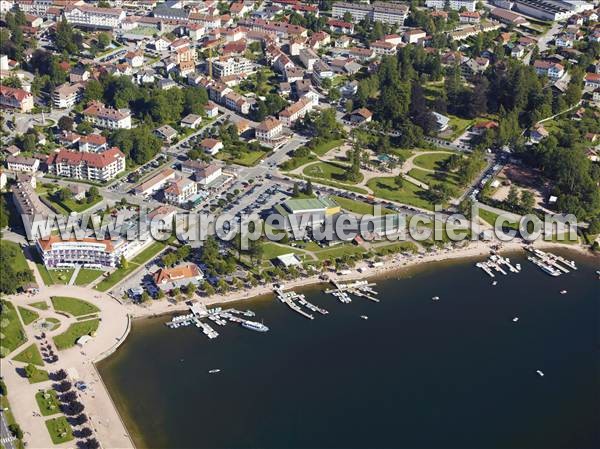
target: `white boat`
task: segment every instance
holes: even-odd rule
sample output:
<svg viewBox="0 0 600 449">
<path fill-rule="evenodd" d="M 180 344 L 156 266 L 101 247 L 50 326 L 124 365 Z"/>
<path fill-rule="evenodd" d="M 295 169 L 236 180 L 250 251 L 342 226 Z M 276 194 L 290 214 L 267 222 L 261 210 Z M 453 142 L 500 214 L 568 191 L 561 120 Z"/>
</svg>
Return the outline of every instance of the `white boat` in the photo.
<svg viewBox="0 0 600 449">
<path fill-rule="evenodd" d="M 545 376 L 544 375 L 544 374 L 541 370 L 537 370 L 536 373 L 541 377 Z"/>
<path fill-rule="evenodd" d="M 360 317 L 365 320 L 369 319 L 367 318 L 369 317 L 365 315 L 361 315 Z"/>
<path fill-rule="evenodd" d="M 433 301 L 438 301 L 440 299 L 439 296 L 435 296 L 433 297 L 432 298 Z"/>
<path fill-rule="evenodd" d="M 248 329 L 260 332 L 265 332 L 270 331 L 268 327 L 261 323 L 256 322 L 247 320 L 241 322 L 242 326 Z"/>
<path fill-rule="evenodd" d="M 493 287 L 494 286 L 498 284 L 498 281 L 494 280 L 492 283 Z"/>
<path fill-rule="evenodd" d="M 561 290 L 560 293 L 562 295 L 567 294 L 567 290 Z"/>
<path fill-rule="evenodd" d="M 514 317 L 512 321 L 514 322 L 518 322 L 519 321 L 519 317 Z"/>
<path fill-rule="evenodd" d="M 222 370 L 219 369 L 212 369 L 208 371 L 209 374 L 213 374 L 218 373 Z"/>
</svg>

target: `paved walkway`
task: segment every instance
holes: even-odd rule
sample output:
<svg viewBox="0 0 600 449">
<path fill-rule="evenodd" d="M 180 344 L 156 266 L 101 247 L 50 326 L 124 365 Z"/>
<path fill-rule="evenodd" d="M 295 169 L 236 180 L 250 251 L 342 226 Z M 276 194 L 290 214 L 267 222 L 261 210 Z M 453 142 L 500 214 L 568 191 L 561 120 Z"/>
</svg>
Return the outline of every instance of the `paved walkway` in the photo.
<svg viewBox="0 0 600 449">
<path fill-rule="evenodd" d="M 109 354 L 126 336 L 130 328 L 130 320 L 124 307 L 108 295 L 84 287 L 57 285 L 44 287 L 42 283 L 40 293 L 33 295 L 20 294 L 7 297 L 15 305 L 26 305 L 33 302 L 46 301 L 51 306 L 50 296 L 67 296 L 80 298 L 93 303 L 100 308 L 99 317 L 101 321 L 96 336 L 82 348 L 76 346 L 62 351 L 53 350 L 60 357 L 57 363 L 47 364 L 44 368 L 51 373 L 60 369 L 70 370 L 77 373 L 77 380 L 83 380 L 89 388 L 79 396 L 85 407 L 85 413 L 90 420 L 86 425 L 94 429 L 98 439 L 104 448 L 132 448 L 133 445 L 107 391 L 99 377 L 94 362 Z M 44 423 L 48 419 L 53 418 L 39 416 L 39 411 L 34 394 L 40 389 L 50 389 L 53 382 L 49 381 L 31 384 L 17 372 L 17 368 L 23 368 L 26 364 L 12 361 L 13 357 L 32 343 L 40 345 L 38 338 L 41 332 L 33 323 L 24 327 L 28 341 L 6 357 L 0 360 L 0 366 L 11 397 L 20 399 L 11 401 L 11 407 L 15 417 L 23 429 L 29 448 L 75 447 L 74 441 L 57 446 L 53 445 Z M 53 331 L 46 332 L 47 339 L 52 345 L 52 337 L 65 331 L 77 319 L 58 314 L 50 307 L 47 311 L 35 309 L 42 319 L 51 317 L 60 319 L 61 325 Z"/>
</svg>

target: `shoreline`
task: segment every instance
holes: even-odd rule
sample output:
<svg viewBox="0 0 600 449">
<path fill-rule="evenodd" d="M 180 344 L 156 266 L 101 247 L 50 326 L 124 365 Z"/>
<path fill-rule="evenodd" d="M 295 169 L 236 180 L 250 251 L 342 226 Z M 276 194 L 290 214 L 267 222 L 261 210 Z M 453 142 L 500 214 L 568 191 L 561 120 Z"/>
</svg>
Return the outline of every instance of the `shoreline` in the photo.
<svg viewBox="0 0 600 449">
<path fill-rule="evenodd" d="M 378 267 L 370 267 L 366 262 L 360 262 L 352 269 L 352 273 L 344 275 L 332 272 L 326 273 L 329 280 L 320 279 L 319 275 L 283 282 L 286 290 L 297 288 L 305 288 L 322 284 L 327 284 L 332 280 L 345 282 L 362 279 L 385 279 L 414 268 L 421 267 L 432 263 L 476 258 L 489 255 L 492 248 L 498 242 L 490 242 L 476 241 L 459 248 L 454 248 L 422 254 L 413 254 L 407 257 L 400 254 L 394 254 L 383 257 L 384 266 Z M 156 318 L 187 310 L 189 306 L 183 301 L 175 303 L 164 300 L 148 306 L 125 304 L 132 321 L 149 318 Z M 256 299 L 273 293 L 272 284 L 265 284 L 250 289 L 223 294 L 218 294 L 207 297 L 200 297 L 197 301 L 206 306 L 214 306 Z M 553 242 L 534 242 L 534 246 L 540 249 L 555 249 L 575 252 L 581 256 L 596 258 L 600 257 L 578 244 L 568 244 Z M 522 250 L 528 243 L 522 241 L 516 242 L 512 241 L 501 245 L 498 253 L 513 252 Z"/>
<path fill-rule="evenodd" d="M 493 242 L 477 242 L 481 244 L 471 244 L 464 247 L 438 251 L 420 256 L 416 254 L 408 257 L 397 254 L 384 257 L 384 266 L 358 272 L 357 268 L 364 264 L 358 263 L 352 273 L 344 276 L 329 274 L 330 279 L 334 278 L 343 281 L 348 281 L 356 279 L 402 279 L 402 275 L 439 263 L 453 261 L 459 263 L 488 256 Z M 207 298 L 201 298 L 200 303 L 209 306 L 224 305 L 229 303 L 255 300 L 272 295 L 271 284 L 244 291 L 242 295 L 238 292 L 225 295 L 217 295 Z M 163 302 L 161 309 L 147 307 L 143 308 L 136 316 L 132 317 L 131 322 L 160 318 L 186 310 L 188 306 L 183 302 L 169 306 Z M 600 261 L 600 255 L 593 253 L 580 245 L 572 245 L 553 242 L 544 242 L 534 245 L 538 248 L 567 252 L 591 260 Z M 108 387 L 97 369 L 103 385 L 125 429 L 134 448 L 142 449 L 146 446 L 135 444 L 144 442 L 144 436 L 140 437 L 137 442 L 131 436 L 131 422 L 123 418 L 127 413 L 122 416 L 116 404 Z M 329 282 L 313 276 L 284 284 L 287 290 L 294 288 L 302 289 L 317 288 L 321 284 L 325 285 Z M 498 249 L 498 253 L 504 254 L 521 252 L 526 244 L 522 242 L 511 242 Z M 103 360 L 109 357 L 114 351 L 102 358 Z"/>
</svg>

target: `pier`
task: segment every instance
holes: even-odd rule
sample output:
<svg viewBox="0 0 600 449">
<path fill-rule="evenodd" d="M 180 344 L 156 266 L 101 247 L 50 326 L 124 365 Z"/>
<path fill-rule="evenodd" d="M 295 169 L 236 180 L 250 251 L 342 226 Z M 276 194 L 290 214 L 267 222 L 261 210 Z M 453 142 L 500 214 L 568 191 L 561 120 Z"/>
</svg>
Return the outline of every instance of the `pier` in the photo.
<svg viewBox="0 0 600 449">
<path fill-rule="evenodd" d="M 234 323 L 238 324 L 245 328 L 252 330 L 257 330 L 263 332 L 269 329 L 262 324 L 247 320 L 246 317 L 254 317 L 255 313 L 250 310 L 242 311 L 232 308 L 223 310 L 221 307 L 211 309 L 207 309 L 200 304 L 197 303 L 190 306 L 190 313 L 174 317 L 169 322 L 165 323 L 167 327 L 174 329 L 193 325 L 200 329 L 208 338 L 213 339 L 218 337 L 219 333 L 209 324 L 200 320 L 205 318 L 219 326 L 225 327 L 228 321 Z"/>
<path fill-rule="evenodd" d="M 525 248 L 533 255 L 527 258 L 533 263 L 539 267 L 545 272 L 553 276 L 557 276 L 564 273 L 568 273 L 572 270 L 576 270 L 577 268 L 575 262 L 564 258 L 564 257 L 540 250 L 531 246 Z"/>
<path fill-rule="evenodd" d="M 481 269 L 489 276 L 493 278 L 495 277 L 495 271 L 504 275 L 508 275 L 508 272 L 504 269 L 507 268 L 510 273 L 518 273 L 522 270 L 519 264 L 513 265 L 508 257 L 504 257 L 497 254 L 493 254 L 485 261 L 476 263 L 475 266 Z"/>
<path fill-rule="evenodd" d="M 287 305 L 291 309 L 306 318 L 313 320 L 314 316 L 301 308 L 296 302 L 304 305 L 311 310 L 317 311 L 317 307 L 310 303 L 305 299 L 304 295 L 300 295 L 293 291 L 284 292 L 282 286 L 274 288 L 277 299 L 281 302 Z M 310 307 L 307 305 L 310 304 Z"/>
<path fill-rule="evenodd" d="M 351 301 L 349 294 L 368 299 L 374 302 L 381 302 L 376 296 L 378 293 L 372 288 L 377 285 L 364 280 L 355 281 L 346 283 L 342 283 L 334 280 L 331 281 L 335 288 L 325 290 L 325 293 L 330 294 L 336 297 L 343 303 L 350 303 Z"/>
</svg>

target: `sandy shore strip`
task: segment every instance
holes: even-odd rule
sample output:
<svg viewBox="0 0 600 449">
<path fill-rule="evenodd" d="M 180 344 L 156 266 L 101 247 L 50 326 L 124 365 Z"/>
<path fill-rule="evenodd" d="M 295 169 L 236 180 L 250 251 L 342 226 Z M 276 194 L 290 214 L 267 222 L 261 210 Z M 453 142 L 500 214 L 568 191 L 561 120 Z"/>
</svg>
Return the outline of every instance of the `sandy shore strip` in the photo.
<svg viewBox="0 0 600 449">
<path fill-rule="evenodd" d="M 382 257 L 383 265 L 379 267 L 372 267 L 366 262 L 360 262 L 352 269 L 352 273 L 344 275 L 331 272 L 326 273 L 329 279 L 342 282 L 368 278 L 387 277 L 405 269 L 428 263 L 487 256 L 490 252 L 499 242 L 470 241 L 463 247 L 437 250 L 433 252 L 406 256 L 399 254 Z M 184 302 L 175 303 L 168 301 L 154 301 L 148 304 L 140 305 L 130 304 L 126 306 L 131 317 L 136 319 L 180 312 L 190 308 Z M 240 291 L 223 294 L 216 294 L 209 297 L 195 297 L 199 302 L 207 306 L 240 301 L 266 295 L 272 294 L 273 290 L 272 284 L 267 284 Z M 559 249 L 575 251 L 583 255 L 593 255 L 588 250 L 579 245 L 540 241 L 535 243 L 535 248 L 546 249 Z M 284 282 L 285 290 L 327 282 L 317 275 Z M 528 244 L 523 241 L 514 241 L 500 244 L 500 252 L 509 252 L 521 250 Z"/>
</svg>

